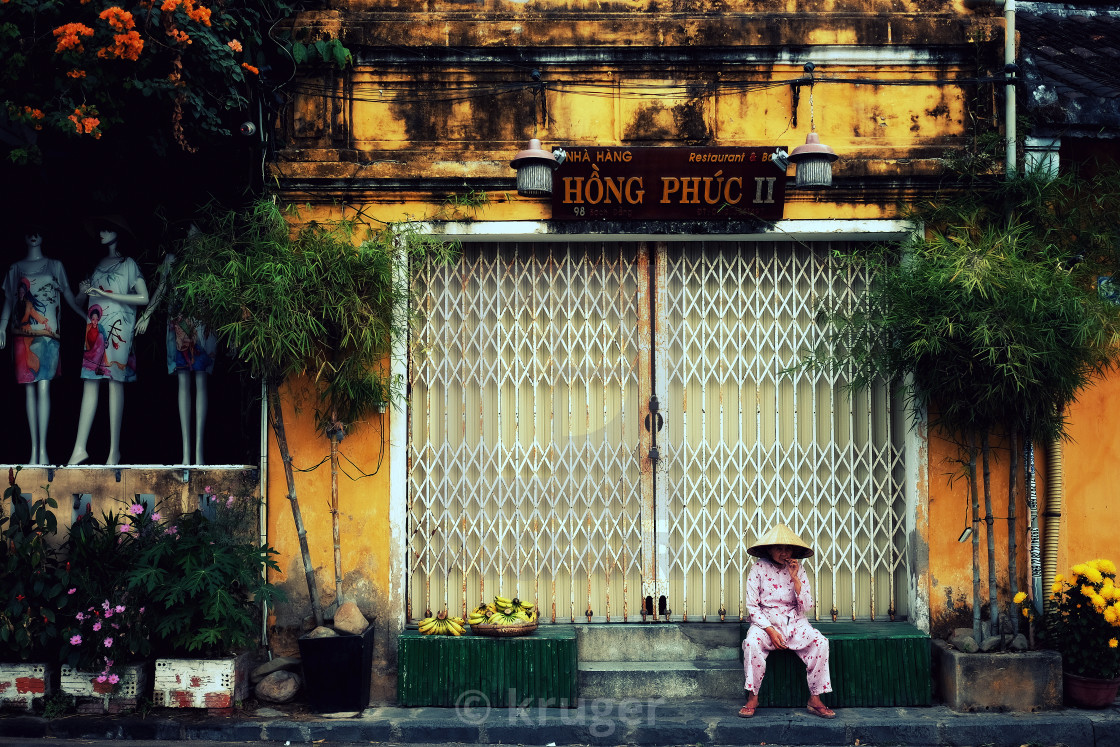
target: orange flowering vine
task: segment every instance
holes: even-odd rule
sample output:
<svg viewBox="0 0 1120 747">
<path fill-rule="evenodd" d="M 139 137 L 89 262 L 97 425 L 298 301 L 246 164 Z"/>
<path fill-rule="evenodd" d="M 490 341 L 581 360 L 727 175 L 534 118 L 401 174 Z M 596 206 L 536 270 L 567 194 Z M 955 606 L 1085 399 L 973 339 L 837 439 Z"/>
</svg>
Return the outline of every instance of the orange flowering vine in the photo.
<svg viewBox="0 0 1120 747">
<path fill-rule="evenodd" d="M 191 44 L 192 41 L 189 35 L 178 28 L 172 27 L 167 30 L 167 35 L 173 40 L 182 44 Z"/>
<path fill-rule="evenodd" d="M 54 29 L 52 33 L 58 41 L 55 52 L 60 54 L 69 50 L 79 54 L 85 51 L 81 37 L 91 37 L 94 33 L 93 29 L 81 23 L 68 23 Z"/>
<path fill-rule="evenodd" d="M 247 63 L 241 63 L 241 67 L 247 71 L 255 75 L 259 75 L 259 69 L 256 67 Z"/>
<path fill-rule="evenodd" d="M 77 69 L 73 69 L 66 73 L 67 77 L 74 79 L 80 79 L 85 78 L 87 74 L 85 70 Z"/>
<path fill-rule="evenodd" d="M 243 51 L 243 47 L 239 41 L 235 39 L 228 41 L 227 45 L 234 53 L 239 53 Z"/>
<path fill-rule="evenodd" d="M 96 117 L 98 111 L 92 106 L 82 105 L 75 108 L 74 113 L 68 116 L 69 120 L 74 123 L 77 134 L 88 134 L 92 135 L 94 139 L 100 139 L 101 133 L 99 127 L 100 123 L 100 119 Z"/>
<path fill-rule="evenodd" d="M 135 22 L 131 12 L 124 10 L 117 6 L 111 6 L 100 13 L 99 18 L 106 21 L 110 27 L 117 31 L 123 32 L 135 28 Z"/>
<path fill-rule="evenodd" d="M 115 58 L 134 61 L 138 60 L 144 46 L 144 41 L 136 30 L 130 30 L 124 33 L 115 34 L 113 44 L 98 51 L 98 58 Z"/>
</svg>

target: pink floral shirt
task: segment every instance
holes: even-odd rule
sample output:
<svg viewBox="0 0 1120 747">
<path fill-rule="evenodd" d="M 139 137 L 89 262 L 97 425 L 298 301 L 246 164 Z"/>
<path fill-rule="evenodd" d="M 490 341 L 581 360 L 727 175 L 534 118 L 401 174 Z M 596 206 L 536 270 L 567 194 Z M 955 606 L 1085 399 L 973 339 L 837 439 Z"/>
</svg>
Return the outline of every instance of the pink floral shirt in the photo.
<svg viewBox="0 0 1120 747">
<path fill-rule="evenodd" d="M 799 564 L 798 575 L 801 587 L 801 594 L 795 594 L 792 579 L 787 568 L 781 567 L 766 559 L 759 559 L 752 567 L 747 579 L 746 604 L 751 623 L 764 629 L 773 626 L 786 635 L 791 624 L 801 620 L 807 620 L 806 612 L 813 608 L 813 600 L 806 572 L 803 566 Z"/>
</svg>

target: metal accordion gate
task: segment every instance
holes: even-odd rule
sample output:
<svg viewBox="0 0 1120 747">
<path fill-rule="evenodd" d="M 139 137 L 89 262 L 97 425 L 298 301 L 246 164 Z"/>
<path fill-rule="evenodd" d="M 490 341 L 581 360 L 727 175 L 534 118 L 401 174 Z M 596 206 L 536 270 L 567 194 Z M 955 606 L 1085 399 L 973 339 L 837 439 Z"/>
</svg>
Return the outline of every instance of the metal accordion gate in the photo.
<svg viewBox="0 0 1120 747">
<path fill-rule="evenodd" d="M 817 302 L 827 294 L 854 300 L 866 279 L 846 275 L 830 258 L 837 244 L 785 242 L 543 243 L 465 244 L 457 263 L 421 269 L 414 282 L 422 316 L 410 346 L 407 541 L 407 618 L 446 608 L 462 612 L 498 593 L 536 601 L 545 622 L 624 622 L 651 618 L 688 621 L 745 620 L 744 584 L 752 559 L 745 549 L 776 522 L 786 523 L 817 550 L 806 564 L 817 601 L 816 614 L 857 619 L 906 616 L 902 414 L 888 385 L 852 393 L 837 376 L 797 367 L 802 355 L 818 341 Z"/>
</svg>

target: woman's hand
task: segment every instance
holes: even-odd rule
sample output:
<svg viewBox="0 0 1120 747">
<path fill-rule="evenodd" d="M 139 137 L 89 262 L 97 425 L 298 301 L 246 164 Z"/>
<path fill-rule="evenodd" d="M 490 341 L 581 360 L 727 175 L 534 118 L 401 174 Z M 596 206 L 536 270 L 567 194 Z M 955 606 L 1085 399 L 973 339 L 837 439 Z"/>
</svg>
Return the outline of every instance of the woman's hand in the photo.
<svg viewBox="0 0 1120 747">
<path fill-rule="evenodd" d="M 769 636 L 772 643 L 777 649 L 787 649 L 788 646 L 783 636 L 773 625 L 765 629 L 765 630 Z"/>
<path fill-rule="evenodd" d="M 799 578 L 799 561 L 795 558 L 791 558 L 788 563 L 787 567 L 789 571 L 793 586 L 795 595 L 800 595 L 801 591 L 801 584 Z"/>
</svg>

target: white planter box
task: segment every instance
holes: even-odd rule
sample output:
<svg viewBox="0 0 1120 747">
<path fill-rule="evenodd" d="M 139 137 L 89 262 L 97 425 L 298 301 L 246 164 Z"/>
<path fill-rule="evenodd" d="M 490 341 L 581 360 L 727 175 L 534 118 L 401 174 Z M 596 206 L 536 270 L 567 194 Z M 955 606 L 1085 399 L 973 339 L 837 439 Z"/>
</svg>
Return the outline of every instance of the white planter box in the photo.
<svg viewBox="0 0 1120 747">
<path fill-rule="evenodd" d="M 66 665 L 61 666 L 60 683 L 60 690 L 76 698 L 79 713 L 117 713 L 136 708 L 140 699 L 148 696 L 151 686 L 151 678 L 148 661 L 115 668 L 115 672 L 121 678 L 116 685 L 96 682 L 99 672 L 89 672 L 76 670 Z"/>
<path fill-rule="evenodd" d="M 224 711 L 232 709 L 236 703 L 247 699 L 250 689 L 249 677 L 250 658 L 247 653 L 235 658 L 211 659 L 156 659 L 152 702 L 158 707 L 185 708 L 205 708 Z"/>
<path fill-rule="evenodd" d="M 26 662 L 8 663 L 0 662 L 0 708 L 24 710 L 32 710 L 34 700 L 50 695 L 57 688 L 57 669 L 44 663 Z"/>
</svg>

